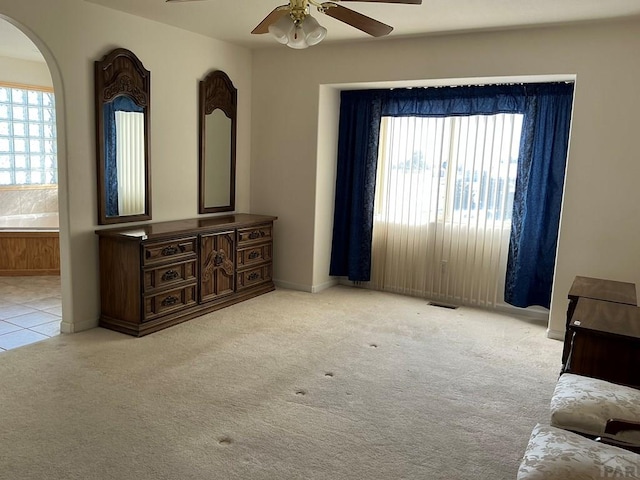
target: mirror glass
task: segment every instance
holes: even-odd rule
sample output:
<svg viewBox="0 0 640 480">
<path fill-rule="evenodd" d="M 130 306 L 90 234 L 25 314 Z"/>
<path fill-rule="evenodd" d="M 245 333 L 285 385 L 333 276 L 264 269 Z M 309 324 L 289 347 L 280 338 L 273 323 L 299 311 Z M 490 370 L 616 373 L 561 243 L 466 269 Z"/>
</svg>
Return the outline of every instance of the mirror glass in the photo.
<svg viewBox="0 0 640 480">
<path fill-rule="evenodd" d="M 98 224 L 104 224 L 130 222 L 151 219 L 150 198 L 149 137 L 150 74 L 133 53 L 125 49 L 116 49 L 105 56 L 102 60 L 95 62 L 97 155 L 98 163 Z"/>
<path fill-rule="evenodd" d="M 230 192 L 231 172 L 230 165 L 231 149 L 232 122 L 221 109 L 217 109 L 205 116 L 205 145 L 207 149 L 205 159 L 205 208 L 227 205 L 231 204 Z"/>
<path fill-rule="evenodd" d="M 209 213 L 229 211 L 233 211 L 235 207 L 235 162 L 236 140 L 236 112 L 237 92 L 228 76 L 223 71 L 215 71 L 207 76 L 200 84 L 200 150 L 199 213 Z"/>
</svg>

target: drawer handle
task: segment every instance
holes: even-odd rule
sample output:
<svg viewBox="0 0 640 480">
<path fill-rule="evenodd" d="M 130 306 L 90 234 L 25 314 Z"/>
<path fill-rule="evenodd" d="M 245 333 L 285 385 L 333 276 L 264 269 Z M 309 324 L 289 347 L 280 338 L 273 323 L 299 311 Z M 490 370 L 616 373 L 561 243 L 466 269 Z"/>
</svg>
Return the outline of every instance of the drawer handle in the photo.
<svg viewBox="0 0 640 480">
<path fill-rule="evenodd" d="M 174 296 L 170 296 L 163 299 L 163 301 L 161 303 L 162 306 L 169 306 L 174 305 L 179 302 L 179 298 Z"/>
<path fill-rule="evenodd" d="M 248 277 L 248 280 L 251 281 L 252 281 L 256 280 L 260 278 L 260 274 L 256 272 L 252 272 Z"/>
<path fill-rule="evenodd" d="M 165 247 L 161 252 L 162 256 L 169 256 L 177 254 L 179 250 L 178 249 L 177 247 L 173 246 L 167 246 L 169 247 Z"/>
<path fill-rule="evenodd" d="M 221 265 L 224 261 L 226 257 L 225 252 L 221 250 L 222 251 L 216 252 L 214 259 L 214 266 L 217 267 Z"/>
<path fill-rule="evenodd" d="M 253 251 L 249 254 L 248 258 L 251 260 L 255 259 L 259 257 L 260 257 L 260 252 L 258 251 Z"/>
<path fill-rule="evenodd" d="M 179 277 L 179 273 L 177 271 L 173 270 L 167 270 L 162 276 L 162 280 L 165 281 L 170 281 L 175 279 Z"/>
<path fill-rule="evenodd" d="M 248 238 L 251 239 L 251 240 L 260 238 L 265 236 L 266 235 L 264 231 L 260 230 L 257 230 L 250 233 Z"/>
</svg>

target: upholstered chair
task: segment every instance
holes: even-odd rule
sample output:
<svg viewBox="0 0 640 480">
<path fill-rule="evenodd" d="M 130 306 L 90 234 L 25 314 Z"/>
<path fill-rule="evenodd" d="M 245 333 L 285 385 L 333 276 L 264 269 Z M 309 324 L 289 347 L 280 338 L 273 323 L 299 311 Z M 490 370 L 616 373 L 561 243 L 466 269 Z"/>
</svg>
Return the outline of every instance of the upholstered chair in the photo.
<svg viewBox="0 0 640 480">
<path fill-rule="evenodd" d="M 605 441 L 613 443 L 618 442 L 625 448 L 635 445 L 640 447 L 640 422 L 636 427 L 632 424 L 640 421 L 640 390 L 589 377 L 566 373 L 561 375 L 556 385 L 551 402 L 551 417 L 550 424 L 555 427 L 579 433 L 593 438 L 600 437 Z"/>
<path fill-rule="evenodd" d="M 517 474 L 517 480 L 592 480 L 610 478 L 640 479 L 640 455 L 621 448 L 598 442 L 581 435 L 554 427 L 539 424 L 533 430 Z"/>
</svg>

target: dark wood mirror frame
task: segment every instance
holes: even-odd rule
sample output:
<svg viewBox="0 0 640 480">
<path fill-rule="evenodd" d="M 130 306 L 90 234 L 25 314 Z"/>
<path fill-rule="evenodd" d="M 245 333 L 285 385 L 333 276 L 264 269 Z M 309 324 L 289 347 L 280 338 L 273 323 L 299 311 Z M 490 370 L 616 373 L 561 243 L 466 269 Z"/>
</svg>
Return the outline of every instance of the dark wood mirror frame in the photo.
<svg viewBox="0 0 640 480">
<path fill-rule="evenodd" d="M 95 62 L 95 91 L 96 137 L 98 185 L 98 221 L 99 225 L 151 220 L 151 178 L 149 157 L 150 135 L 150 71 L 146 70 L 141 62 L 133 52 L 123 48 L 117 48 L 108 53 L 100 60 Z M 121 96 L 129 97 L 132 102 L 140 108 L 144 117 L 143 139 L 144 153 L 144 212 L 140 214 L 122 215 L 108 215 L 107 203 L 106 170 L 106 147 L 104 111 L 105 105 Z"/>
<path fill-rule="evenodd" d="M 218 70 L 210 73 L 199 85 L 199 214 L 207 213 L 226 212 L 235 210 L 236 145 L 237 90 L 226 73 Z M 206 204 L 206 191 L 207 187 L 206 174 L 207 159 L 206 130 L 206 117 L 212 113 L 219 108 L 231 122 L 230 156 L 228 165 L 230 177 L 229 194 L 229 203 L 225 205 L 218 205 L 212 206 Z"/>
</svg>

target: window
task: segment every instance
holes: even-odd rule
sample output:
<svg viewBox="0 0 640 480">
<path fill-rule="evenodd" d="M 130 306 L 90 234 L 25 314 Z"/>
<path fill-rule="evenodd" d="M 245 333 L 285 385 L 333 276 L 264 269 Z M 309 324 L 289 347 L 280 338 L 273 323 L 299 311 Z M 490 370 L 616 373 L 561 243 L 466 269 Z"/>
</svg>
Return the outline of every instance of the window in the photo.
<svg viewBox="0 0 640 480">
<path fill-rule="evenodd" d="M 519 114 L 496 114 L 441 117 L 382 117 L 380 136 L 373 233 L 371 284 L 374 288 L 432 298 L 444 301 L 491 307 L 502 302 L 503 280 L 505 275 L 523 115 Z"/>
<path fill-rule="evenodd" d="M 493 281 L 503 281 L 504 287 L 477 298 L 495 304 L 498 292 L 504 292 L 504 301 L 517 307 L 550 306 L 573 100 L 573 82 L 455 86 L 448 87 L 342 91 L 341 96 L 335 207 L 330 276 L 346 276 L 353 281 L 367 281 L 402 292 L 435 298 L 424 288 L 432 288 L 436 275 L 443 295 L 453 294 L 463 303 L 473 303 L 466 295 L 465 286 L 484 286 Z M 405 153 L 385 157 L 387 137 L 383 117 L 450 118 L 472 117 L 464 135 L 443 135 L 429 133 L 436 141 L 423 147 L 420 126 L 407 134 Z M 509 124 L 510 115 L 522 115 L 520 140 L 514 127 L 513 135 L 481 135 L 483 119 L 499 119 L 501 114 Z M 521 149 L 516 163 L 510 155 L 485 162 L 504 143 L 496 141 L 500 136 L 514 140 L 503 152 L 509 154 Z M 475 267 L 485 260 L 506 272 L 503 278 Z M 430 149 L 445 152 L 445 156 L 429 161 Z M 517 184 L 512 206 L 508 192 L 514 184 L 514 167 Z M 417 178 L 404 174 L 408 169 L 420 173 Z M 401 250 L 403 245 L 419 254 L 415 256 Z M 504 242 L 490 241 L 490 236 L 507 238 Z M 487 277 L 477 283 L 474 271 Z M 462 283 L 462 290 L 453 291 L 453 283 Z M 509 167 L 505 172 L 495 173 L 498 166 Z"/>
<path fill-rule="evenodd" d="M 0 185 L 57 185 L 57 151 L 54 92 L 34 87 L 17 87 L 0 85 Z"/>
<path fill-rule="evenodd" d="M 518 114 L 498 114 L 455 117 L 383 117 L 381 126 L 378 186 L 376 197 L 376 218 L 391 222 L 418 225 L 433 222 L 480 222 L 509 220 L 512 213 L 520 138 L 523 116 Z"/>
</svg>

